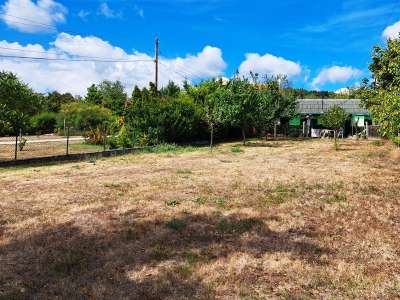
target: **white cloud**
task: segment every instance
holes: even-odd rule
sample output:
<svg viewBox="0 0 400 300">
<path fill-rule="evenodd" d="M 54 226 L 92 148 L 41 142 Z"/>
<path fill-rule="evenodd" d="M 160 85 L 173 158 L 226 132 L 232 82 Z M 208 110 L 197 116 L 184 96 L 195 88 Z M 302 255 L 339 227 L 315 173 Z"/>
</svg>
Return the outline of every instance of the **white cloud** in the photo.
<svg viewBox="0 0 400 300">
<path fill-rule="evenodd" d="M 318 75 L 312 82 L 312 87 L 316 89 L 321 85 L 328 83 L 341 83 L 349 81 L 351 79 L 357 78 L 362 75 L 362 71 L 358 69 L 349 66 L 345 67 L 335 66 L 330 67 L 322 69 Z"/>
<path fill-rule="evenodd" d="M 86 19 L 90 14 L 90 12 L 84 10 L 80 10 L 78 13 L 78 15 L 82 20 L 86 21 Z"/>
<path fill-rule="evenodd" d="M 153 56 L 145 53 L 135 52 L 129 53 L 118 47 L 113 46 L 108 42 L 93 36 L 85 37 L 72 35 L 61 32 L 48 50 L 39 44 L 31 45 L 22 45 L 18 43 L 12 43 L 5 41 L 0 41 L 0 47 L 4 47 L 27 51 L 32 51 L 32 53 L 22 52 L 25 56 L 38 56 L 52 58 L 76 59 L 80 56 L 98 57 L 116 60 L 127 60 L 131 61 L 146 60 L 139 62 L 119 62 L 113 63 L 91 62 L 51 61 L 37 61 L 6 58 L 0 58 L 0 70 L 6 70 L 14 72 L 25 82 L 39 92 L 46 92 L 56 90 L 60 92 L 70 92 L 77 95 L 85 95 L 87 87 L 94 83 L 98 83 L 103 80 L 120 80 L 130 92 L 133 85 L 146 86 L 154 79 L 154 69 Z M 166 85 L 170 79 L 180 84 L 185 79 L 191 80 L 215 77 L 223 75 L 226 64 L 222 56 L 222 51 L 218 48 L 206 46 L 202 51 L 194 55 L 189 55 L 185 57 L 169 58 L 160 57 L 160 86 Z M 6 55 L 14 55 L 19 52 L 0 49 L 0 53 Z"/>
<path fill-rule="evenodd" d="M 61 4 L 52 0 L 39 0 L 36 2 L 29 0 L 8 0 L 1 7 L 2 16 L 0 17 L 8 26 L 23 32 L 35 33 L 40 32 L 47 32 L 56 31 L 55 24 L 65 22 L 65 16 L 67 13 L 67 9 Z"/>
<path fill-rule="evenodd" d="M 341 88 L 335 91 L 335 94 L 342 95 L 348 95 L 350 94 L 350 90 L 351 89 L 347 88 L 343 87 L 345 88 Z"/>
<path fill-rule="evenodd" d="M 302 70 L 300 64 L 294 62 L 286 59 L 269 54 L 262 56 L 256 53 L 247 53 L 246 56 L 246 60 L 242 62 L 239 68 L 239 72 L 241 75 L 248 76 L 250 72 L 257 73 L 261 75 L 286 75 L 290 78 L 296 77 L 301 74 Z"/>
<path fill-rule="evenodd" d="M 140 9 L 136 4 L 134 8 L 134 9 L 137 15 L 143 19 L 144 17 L 144 11 L 141 7 Z"/>
<path fill-rule="evenodd" d="M 111 9 L 107 3 L 103 2 L 104 3 L 101 3 L 99 10 L 100 15 L 102 15 L 107 18 L 121 18 L 122 16 L 122 12 Z"/>
<path fill-rule="evenodd" d="M 400 21 L 399 21 L 395 23 L 394 24 L 387 27 L 386 28 L 383 33 L 382 35 L 384 39 L 395 39 L 399 38 L 400 28 Z"/>
</svg>

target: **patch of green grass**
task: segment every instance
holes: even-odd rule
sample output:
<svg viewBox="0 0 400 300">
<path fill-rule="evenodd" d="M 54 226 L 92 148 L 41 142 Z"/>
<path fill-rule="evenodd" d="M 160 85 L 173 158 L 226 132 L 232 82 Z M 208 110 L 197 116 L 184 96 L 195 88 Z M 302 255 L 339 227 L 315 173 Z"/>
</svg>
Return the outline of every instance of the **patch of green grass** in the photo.
<svg viewBox="0 0 400 300">
<path fill-rule="evenodd" d="M 203 197 L 199 196 L 199 197 L 194 198 L 192 201 L 197 204 L 200 205 L 202 205 L 206 203 L 207 199 Z"/>
<path fill-rule="evenodd" d="M 256 226 L 262 224 L 262 221 L 253 218 L 247 219 L 233 220 L 225 219 L 225 218 L 220 220 L 217 226 L 218 230 L 224 233 L 235 234 L 241 234 L 249 231 L 255 227 Z"/>
<path fill-rule="evenodd" d="M 224 206 L 226 204 L 227 200 L 223 197 L 218 197 L 217 198 L 216 197 L 214 201 L 217 205 L 221 206 Z"/>
<path fill-rule="evenodd" d="M 172 206 L 174 207 L 179 205 L 181 203 L 176 199 L 168 199 L 170 200 L 166 200 L 165 203 L 167 206 Z"/>
<path fill-rule="evenodd" d="M 266 202 L 269 204 L 275 204 L 279 205 L 284 203 L 290 200 L 296 196 L 296 191 L 294 188 L 290 188 L 286 185 L 280 184 L 273 190 L 271 194 L 267 196 Z"/>
<path fill-rule="evenodd" d="M 178 153 L 191 152 L 196 151 L 200 149 L 200 147 L 190 146 L 181 146 L 174 144 L 161 144 L 151 147 L 146 147 L 141 150 L 141 152 L 148 153 Z"/>
<path fill-rule="evenodd" d="M 232 147 L 231 147 L 230 151 L 233 153 L 241 153 L 244 151 L 238 146 L 234 146 Z"/>
<path fill-rule="evenodd" d="M 371 145 L 379 147 L 384 146 L 384 142 L 381 140 L 375 140 L 371 142 Z"/>
<path fill-rule="evenodd" d="M 177 169 L 176 173 L 179 174 L 192 174 L 192 171 L 189 169 Z"/>
<path fill-rule="evenodd" d="M 177 231 L 180 231 L 184 229 L 187 225 L 185 221 L 183 220 L 175 219 L 175 218 L 165 223 L 165 226 L 170 229 Z"/>
<path fill-rule="evenodd" d="M 88 163 L 96 164 L 97 161 L 96 158 L 90 158 L 88 161 Z"/>
<path fill-rule="evenodd" d="M 87 143 L 71 143 L 69 146 L 70 151 L 82 152 L 89 151 L 93 152 L 94 151 L 99 152 L 103 151 L 103 146 L 101 145 L 95 145 Z"/>
<path fill-rule="evenodd" d="M 328 204 L 331 204 L 345 202 L 347 201 L 347 198 L 345 194 L 341 193 L 335 193 L 332 195 L 330 195 L 327 197 L 322 198 L 323 201 Z"/>
</svg>

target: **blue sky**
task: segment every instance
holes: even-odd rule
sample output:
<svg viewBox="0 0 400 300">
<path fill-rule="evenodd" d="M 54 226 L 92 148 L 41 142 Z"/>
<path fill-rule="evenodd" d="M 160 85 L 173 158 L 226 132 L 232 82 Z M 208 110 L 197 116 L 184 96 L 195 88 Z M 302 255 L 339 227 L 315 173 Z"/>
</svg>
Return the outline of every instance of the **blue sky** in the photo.
<svg viewBox="0 0 400 300">
<path fill-rule="evenodd" d="M 400 2 L 391 0 L 374 1 L 368 0 L 283 1 L 195 0 L 136 0 L 100 1 L 34 0 L 8 0 L 1 3 L 0 48 L 0 54 L 72 59 L 85 56 L 124 60 L 151 60 L 154 47 L 154 37 L 158 34 L 162 59 L 161 72 L 161 83 L 165 84 L 169 79 L 181 81 L 185 78 L 194 81 L 209 77 L 220 76 L 230 77 L 238 69 L 244 76 L 251 70 L 263 74 L 287 74 L 295 87 L 335 90 L 356 84 L 364 77 L 369 77 L 368 66 L 373 45 L 384 43 L 386 37 L 394 37 L 400 30 Z M 153 67 L 152 62 L 106 63 L 95 62 L 41 61 L 1 57 L 0 68 L 14 71 L 34 88 L 43 92 L 57 89 L 83 95 L 87 84 L 105 79 L 120 80 L 129 88 L 134 84 L 145 85 L 152 79 Z"/>
</svg>

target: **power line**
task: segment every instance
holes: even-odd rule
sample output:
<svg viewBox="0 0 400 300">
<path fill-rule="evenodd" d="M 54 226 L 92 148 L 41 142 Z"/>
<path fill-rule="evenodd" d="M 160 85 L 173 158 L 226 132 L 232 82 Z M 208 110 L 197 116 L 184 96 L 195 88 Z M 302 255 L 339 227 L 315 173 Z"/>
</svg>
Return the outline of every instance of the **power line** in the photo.
<svg viewBox="0 0 400 300">
<path fill-rule="evenodd" d="M 22 20 L 25 22 L 17 21 L 14 20 L 10 22 L 26 25 L 35 25 L 52 29 L 56 31 L 57 29 L 56 27 L 50 24 L 41 23 L 30 19 L 13 15 L 12 15 L 5 13 L 1 13 L 0 11 L 0 15 L 21 20 Z"/>
<path fill-rule="evenodd" d="M 167 68 L 171 71 L 185 78 L 186 79 L 190 77 L 193 78 L 198 77 L 195 74 L 187 72 L 188 71 L 179 70 L 179 71 L 174 68 L 173 68 L 165 63 L 164 64 L 161 60 L 160 63 L 161 64 Z"/>
<path fill-rule="evenodd" d="M 104 60 L 108 62 L 110 61 L 113 62 L 125 62 L 138 61 L 142 61 L 140 60 L 125 60 L 109 58 L 101 57 L 90 56 L 76 55 L 70 55 L 75 58 L 90 59 L 103 61 Z M 15 51 L 26 53 L 34 53 L 48 55 L 59 55 L 62 53 L 53 53 L 49 52 L 32 50 L 11 48 L 0 46 L 0 49 Z M 143 61 L 153 61 L 149 59 L 147 60 L 143 59 Z M 14 55 L 9 55 L 12 56 Z"/>
<path fill-rule="evenodd" d="M 7 55 L 1 55 L 0 53 L 0 58 L 22 59 L 53 61 L 59 61 L 80 62 L 95 62 L 114 63 L 118 63 L 149 62 L 153 62 L 153 60 L 120 60 L 100 59 L 85 59 L 55 58 L 37 57 L 27 56 Z"/>
</svg>

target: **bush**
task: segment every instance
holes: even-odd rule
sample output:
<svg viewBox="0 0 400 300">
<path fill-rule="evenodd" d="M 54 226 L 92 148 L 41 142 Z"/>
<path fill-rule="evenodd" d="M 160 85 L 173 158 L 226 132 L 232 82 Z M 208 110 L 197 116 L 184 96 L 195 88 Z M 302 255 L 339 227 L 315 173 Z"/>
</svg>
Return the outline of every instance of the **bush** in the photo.
<svg viewBox="0 0 400 300">
<path fill-rule="evenodd" d="M 67 126 L 70 127 L 70 134 L 81 134 L 85 136 L 93 143 L 98 144 L 103 142 L 104 129 L 114 123 L 115 118 L 109 109 L 96 105 L 84 102 L 76 102 L 61 106 L 63 107 L 57 121 L 57 127 L 60 132 L 63 129 L 65 120 Z"/>
<path fill-rule="evenodd" d="M 39 134 L 43 134 L 54 133 L 57 123 L 57 114 L 52 112 L 43 112 L 31 118 L 31 129 L 33 133 Z"/>
<path fill-rule="evenodd" d="M 135 143 L 141 146 L 154 145 L 163 142 L 177 142 L 181 143 L 194 141 L 202 138 L 207 137 L 207 129 L 201 120 L 201 107 L 193 101 L 190 97 L 181 95 L 177 98 L 170 98 L 161 100 L 156 98 L 150 99 L 147 101 L 135 101 L 132 106 L 127 115 L 127 124 L 130 128 L 134 128 Z"/>
</svg>

